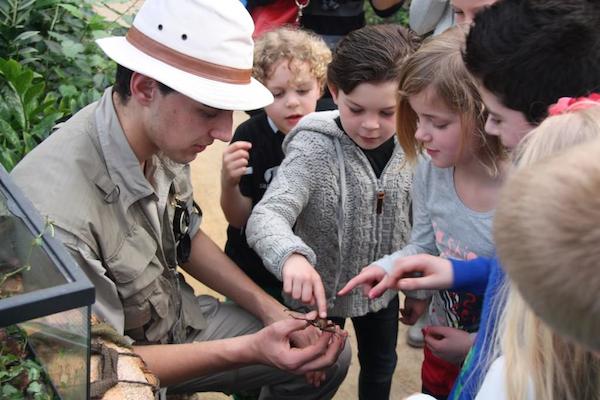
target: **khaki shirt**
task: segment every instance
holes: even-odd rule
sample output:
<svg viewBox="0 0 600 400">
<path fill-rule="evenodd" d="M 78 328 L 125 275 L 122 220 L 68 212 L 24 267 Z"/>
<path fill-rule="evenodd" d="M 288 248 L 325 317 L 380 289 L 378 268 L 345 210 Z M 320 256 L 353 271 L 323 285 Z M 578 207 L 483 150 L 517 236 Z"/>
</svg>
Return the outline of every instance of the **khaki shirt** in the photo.
<svg viewBox="0 0 600 400">
<path fill-rule="evenodd" d="M 140 343 L 155 343 L 184 342 L 186 336 L 205 327 L 206 322 L 198 309 L 193 290 L 177 272 L 176 244 L 172 226 L 176 199 L 182 201 L 190 214 L 189 234 L 191 238 L 199 231 L 200 215 L 194 211 L 189 165 L 182 165 L 156 154 L 146 166 L 146 177 L 122 130 L 112 102 L 112 89 L 108 88 L 99 102 L 91 104 L 77 113 L 23 159 L 12 172 L 12 177 L 42 214 L 50 217 L 61 240 L 95 285 L 96 293 L 94 312 L 111 324 L 120 332 Z"/>
</svg>

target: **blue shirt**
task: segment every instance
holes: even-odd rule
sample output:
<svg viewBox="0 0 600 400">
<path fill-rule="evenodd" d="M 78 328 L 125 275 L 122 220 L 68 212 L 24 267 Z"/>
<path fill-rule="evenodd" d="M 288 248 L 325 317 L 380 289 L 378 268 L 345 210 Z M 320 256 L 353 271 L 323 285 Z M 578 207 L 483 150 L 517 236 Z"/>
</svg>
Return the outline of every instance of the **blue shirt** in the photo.
<svg viewBox="0 0 600 400">
<path fill-rule="evenodd" d="M 482 363 L 486 358 L 486 351 L 491 350 L 493 336 L 496 328 L 497 312 L 501 307 L 495 306 L 495 300 L 499 290 L 502 286 L 505 278 L 505 274 L 501 267 L 497 257 L 491 258 L 480 258 L 468 261 L 451 259 L 454 273 L 454 290 L 466 290 L 478 293 L 485 293 L 484 298 L 479 330 L 474 344 L 466 358 L 460 373 L 450 394 L 449 399 L 456 400 L 471 400 L 475 398 L 479 384 L 487 372 L 482 367 Z"/>
</svg>

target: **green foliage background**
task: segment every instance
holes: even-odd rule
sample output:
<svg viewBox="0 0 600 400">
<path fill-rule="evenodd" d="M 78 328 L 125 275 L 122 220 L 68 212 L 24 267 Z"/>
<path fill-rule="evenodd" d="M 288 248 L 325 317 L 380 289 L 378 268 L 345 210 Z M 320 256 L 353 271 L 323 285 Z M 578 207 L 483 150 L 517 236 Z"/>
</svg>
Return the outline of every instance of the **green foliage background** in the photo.
<svg viewBox="0 0 600 400">
<path fill-rule="evenodd" d="M 115 66 L 101 52 L 93 40 L 101 37 L 125 33 L 123 26 L 96 13 L 95 7 L 113 8 L 111 4 L 126 2 L 122 0 L 103 1 L 95 0 L 0 0 L 0 162 L 9 171 L 29 151 L 44 139 L 58 120 L 73 113 L 85 105 L 99 98 L 105 87 L 109 86 L 114 75 Z M 131 22 L 126 12 L 118 14 L 124 23 Z"/>
<path fill-rule="evenodd" d="M 408 6 L 411 2 L 409 0 L 405 0 L 404 6 L 393 15 L 390 17 L 384 19 L 377 16 L 374 12 L 369 2 L 365 0 L 365 11 L 367 24 L 393 23 L 397 23 L 404 26 L 408 26 Z"/>
</svg>

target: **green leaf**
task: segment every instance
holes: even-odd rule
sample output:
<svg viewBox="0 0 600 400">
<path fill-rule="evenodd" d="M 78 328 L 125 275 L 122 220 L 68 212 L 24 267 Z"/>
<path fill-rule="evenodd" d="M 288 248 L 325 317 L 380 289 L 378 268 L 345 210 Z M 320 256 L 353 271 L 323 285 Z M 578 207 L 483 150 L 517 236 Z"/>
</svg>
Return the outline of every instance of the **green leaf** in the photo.
<svg viewBox="0 0 600 400">
<path fill-rule="evenodd" d="M 30 394 L 34 395 L 42 392 L 43 390 L 43 386 L 38 382 L 32 382 L 28 385 L 27 389 L 27 393 Z"/>
<path fill-rule="evenodd" d="M 21 66 L 18 63 L 18 62 L 13 59 L 8 59 L 2 66 L 2 70 L 1 68 L 0 73 L 4 75 L 9 82 L 13 82 L 19 74 L 21 70 Z"/>
<path fill-rule="evenodd" d="M 38 83 L 31 85 L 26 91 L 23 97 L 24 106 L 28 109 L 33 105 L 39 103 L 40 98 L 43 93 L 45 87 L 45 83 L 43 81 Z"/>
<path fill-rule="evenodd" d="M 39 36 L 39 31 L 25 31 L 13 39 L 15 41 L 25 41 L 35 36 Z"/>
<path fill-rule="evenodd" d="M 37 381 L 39 380 L 41 376 L 41 372 L 38 365 L 35 366 L 38 368 L 29 368 L 28 375 L 29 381 Z"/>
<path fill-rule="evenodd" d="M 84 17 L 84 15 L 80 10 L 80 9 L 70 4 L 67 4 L 63 3 L 59 5 L 66 10 L 75 17 L 81 19 L 85 18 Z"/>
<path fill-rule="evenodd" d="M 9 123 L 3 119 L 0 119 L 0 136 L 5 146 L 9 145 L 15 148 L 19 148 L 21 144 L 21 140 L 20 136 L 13 128 L 10 123 Z"/>
<path fill-rule="evenodd" d="M 66 40 L 62 42 L 61 41 L 61 45 L 63 53 L 66 57 L 71 58 L 75 58 L 76 56 L 84 51 L 84 46 L 71 40 Z"/>
<path fill-rule="evenodd" d="M 13 386 L 7 383 L 2 386 L 2 389 L 1 394 L 4 396 L 1 398 L 9 398 L 15 395 L 16 394 L 20 394 L 20 391 L 19 391 Z"/>
<path fill-rule="evenodd" d="M 44 140 L 50 133 L 58 120 L 63 116 L 62 112 L 57 111 L 46 116 L 36 123 L 32 130 L 32 135 L 38 143 Z"/>
<path fill-rule="evenodd" d="M 31 85 L 34 77 L 33 71 L 25 67 L 20 74 L 14 79 L 13 83 L 18 94 L 21 99 L 24 97 L 25 93 Z"/>
<path fill-rule="evenodd" d="M 30 47 L 25 47 L 19 50 L 18 55 L 21 57 L 25 55 L 33 54 L 34 53 L 38 53 L 38 51 L 36 48 L 29 46 Z M 20 61 L 21 65 L 23 63 L 21 59 Z"/>
<path fill-rule="evenodd" d="M 58 89 L 60 94 L 64 97 L 68 97 L 77 95 L 78 90 L 77 89 L 74 85 L 66 84 L 61 84 Z"/>
</svg>

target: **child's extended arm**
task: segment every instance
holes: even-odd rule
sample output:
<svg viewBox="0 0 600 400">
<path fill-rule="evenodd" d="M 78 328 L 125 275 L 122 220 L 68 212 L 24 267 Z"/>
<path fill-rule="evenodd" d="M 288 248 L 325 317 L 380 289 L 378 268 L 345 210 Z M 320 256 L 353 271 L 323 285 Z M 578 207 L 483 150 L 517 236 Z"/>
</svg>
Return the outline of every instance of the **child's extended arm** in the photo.
<svg viewBox="0 0 600 400">
<path fill-rule="evenodd" d="M 436 290 L 449 289 L 471 291 L 477 294 L 485 292 L 492 264 L 492 259 L 481 257 L 467 261 L 463 260 L 445 259 L 440 257 L 421 254 L 406 257 L 396 261 L 392 270 L 387 275 L 381 268 L 365 270 L 350 281 L 338 294 L 342 295 L 346 294 L 355 287 L 365 284 L 369 284 L 373 287 L 365 294 L 372 298 L 376 298 L 389 288 L 395 288 L 401 290 Z M 421 277 L 411 277 L 419 273 Z"/>
<path fill-rule="evenodd" d="M 351 280 L 339 294 L 342 295 L 346 294 L 358 284 L 363 287 L 363 293 L 373 299 L 372 293 L 382 294 L 386 289 L 395 288 L 395 282 L 391 280 L 389 274 L 394 268 L 394 263 L 405 257 L 416 254 L 439 254 L 435 241 L 435 234 L 430 213 L 428 207 L 429 186 L 431 186 L 431 166 L 429 161 L 423 160 L 417 167 L 414 178 L 411 192 L 412 200 L 413 224 L 409 243 L 403 248 L 374 262 L 363 269 L 359 275 Z M 422 298 L 427 297 L 422 293 L 411 293 L 407 296 Z M 374 287 L 378 287 L 376 291 L 372 291 Z"/>
<path fill-rule="evenodd" d="M 262 199 L 254 208 L 246 226 L 247 242 L 262 259 L 265 267 L 284 283 L 284 291 L 295 299 L 310 303 L 315 303 L 321 317 L 326 317 L 326 306 L 325 291 L 318 272 L 313 267 L 316 262 L 316 256 L 313 250 L 299 237 L 292 230 L 297 218 L 309 202 L 312 187 L 322 182 L 321 178 L 315 175 L 314 168 L 316 164 L 324 162 L 322 152 L 318 145 L 311 145 L 312 141 L 304 141 L 300 138 L 305 132 L 300 132 L 287 146 L 285 158 Z"/>
<path fill-rule="evenodd" d="M 225 216 L 230 225 L 239 228 L 245 225 L 252 209 L 252 200 L 241 193 L 239 187 L 239 183 L 242 176 L 246 173 L 249 156 L 249 151 L 252 145 L 250 142 L 242 141 L 237 141 L 232 143 L 224 150 L 223 155 L 221 178 L 221 192 L 220 203 Z"/>
</svg>

